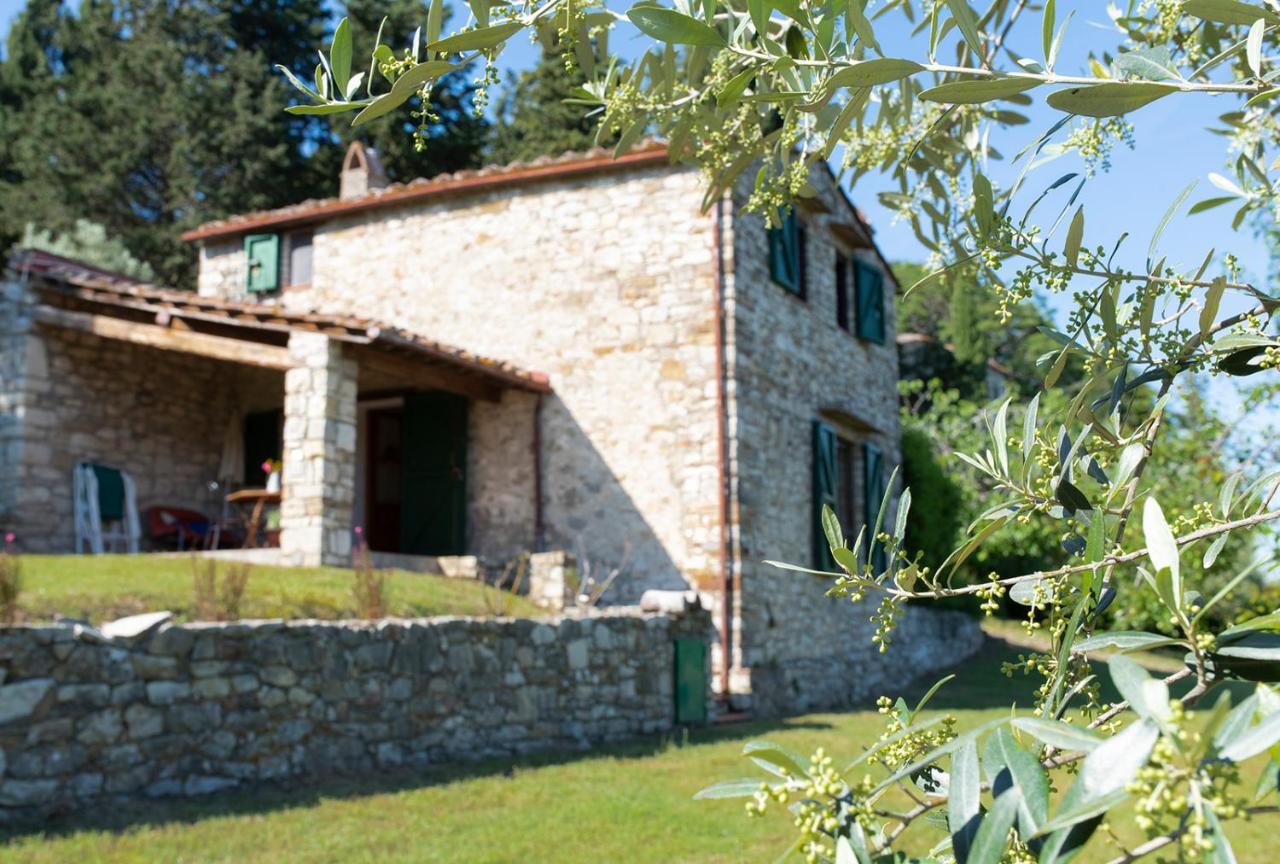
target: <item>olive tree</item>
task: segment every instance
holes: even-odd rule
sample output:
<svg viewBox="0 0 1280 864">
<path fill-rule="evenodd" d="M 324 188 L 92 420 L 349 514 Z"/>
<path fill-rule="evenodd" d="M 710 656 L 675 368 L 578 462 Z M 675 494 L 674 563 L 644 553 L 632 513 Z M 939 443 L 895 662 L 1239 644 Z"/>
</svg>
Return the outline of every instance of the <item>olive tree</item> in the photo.
<svg viewBox="0 0 1280 864">
<path fill-rule="evenodd" d="M 911 602 L 972 593 L 992 605 L 1008 591 L 1040 614 L 1053 645 L 1027 665 L 1044 679 L 1035 704 L 971 730 L 899 702 L 885 704 L 890 728 L 845 766 L 821 751 L 806 759 L 761 741 L 745 748 L 761 776 L 712 786 L 701 797 L 746 797 L 752 814 L 786 803 L 798 829 L 794 850 L 807 861 L 1063 862 L 1085 849 L 1117 806 L 1128 808 L 1146 839 L 1117 853 L 1113 864 L 1172 855 L 1182 861 L 1234 862 L 1222 823 L 1276 810 L 1280 696 L 1263 682 L 1280 679 L 1280 609 L 1239 624 L 1211 626 L 1212 612 L 1250 573 L 1246 565 L 1210 597 L 1196 588 L 1225 543 L 1280 517 L 1271 507 L 1280 477 L 1261 468 L 1224 478 L 1216 494 L 1170 524 L 1147 476 L 1180 383 L 1191 377 L 1268 375 L 1280 360 L 1273 322 L 1279 300 L 1242 277 L 1234 258 L 1205 249 L 1185 269 L 1159 253 L 1163 224 L 1185 212 L 1232 204 L 1237 227 L 1277 216 L 1280 197 L 1271 177 L 1280 123 L 1280 3 L 1270 0 L 1131 0 L 1108 6 L 1113 44 L 1070 71 L 1057 59 L 1074 32 L 1053 1 L 991 0 L 978 12 L 965 0 L 676 0 L 673 7 L 644 1 L 622 11 L 584 0 L 470 1 L 466 26 L 446 35 L 437 1 L 410 47 L 375 45 L 367 70 L 354 71 L 350 31 L 341 24 L 311 83 L 293 82 L 307 99 L 294 113 L 354 113 L 355 126 L 388 113 L 474 63 L 493 81 L 496 58 L 513 39 L 537 36 L 562 46 L 582 83 L 575 96 L 621 153 L 647 133 L 665 137 L 673 158 L 697 164 L 705 174 L 708 206 L 746 175 L 752 208 L 768 219 L 812 191 L 809 170 L 817 160 L 838 160 L 848 177 L 875 170 L 893 176 L 897 191 L 885 195 L 933 255 L 928 281 L 963 265 L 999 297 L 1002 316 L 1035 291 L 1062 294 L 1069 308 L 1039 366 L 1043 390 L 1053 392 L 1069 363 L 1078 382 L 1070 399 L 1032 399 L 990 411 L 985 446 L 963 456 L 1002 494 L 968 529 L 961 546 L 936 569 L 925 568 L 902 541 L 911 490 L 902 492 L 894 519 L 848 536 L 829 512 L 823 523 L 839 572 L 825 573 L 832 595 L 873 605 L 881 650 L 891 649 L 893 624 Z M 1156 101 L 1201 98 L 1209 93 L 1226 103 L 1224 163 L 1203 167 L 1222 194 L 1195 203 L 1179 195 L 1139 266 L 1117 254 L 1125 237 L 1095 237 L 1076 198 L 1115 142 L 1141 134 L 1141 108 Z M 1007 527 L 1046 520 L 1066 538 L 1058 567 L 965 585 L 951 578 L 973 553 Z M 1149 592 L 1175 633 L 1105 632 L 1096 623 L 1120 591 Z M 651 43 L 638 60 L 600 62 L 618 25 L 639 30 Z M 1160 648 L 1186 656 L 1181 672 L 1154 678 L 1125 652 Z M 1044 175 L 1049 149 L 1079 153 L 1087 167 L 1080 174 Z M 937 844 L 921 859 L 898 850 L 916 824 L 937 830 Z M 1122 699 L 1106 700 L 1086 654 L 1109 648 L 1106 673 Z M 1028 134 L 1020 108 L 1037 101 L 1056 114 L 1048 129 Z M 1242 762 L 1271 759 L 1256 787 L 1242 784 Z M 993 183 L 988 166 L 1002 157 L 1015 166 L 1011 182 Z M 897 52 L 883 35 L 892 24 L 914 35 Z M 1240 680 L 1248 694 L 1234 702 L 1217 682 Z M 1002 154 L 993 136 L 1025 145 Z"/>
</svg>

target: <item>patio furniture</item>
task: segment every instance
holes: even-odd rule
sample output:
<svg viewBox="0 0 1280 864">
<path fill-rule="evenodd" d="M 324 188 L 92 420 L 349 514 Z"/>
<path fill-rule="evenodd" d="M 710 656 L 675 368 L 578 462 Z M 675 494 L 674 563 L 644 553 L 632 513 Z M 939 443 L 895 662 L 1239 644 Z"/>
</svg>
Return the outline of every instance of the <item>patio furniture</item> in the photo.
<svg viewBox="0 0 1280 864">
<path fill-rule="evenodd" d="M 258 531 L 264 509 L 268 504 L 278 505 L 282 498 L 281 492 L 264 489 L 242 489 L 227 495 L 225 499 L 228 504 L 238 507 L 251 507 L 251 512 L 245 523 L 245 540 L 242 548 L 253 548 L 256 544 Z"/>
<path fill-rule="evenodd" d="M 73 470 L 73 510 L 76 553 L 102 554 L 107 551 L 135 553 L 139 552 L 140 528 L 134 484 L 129 474 L 121 469 L 86 461 L 78 463 Z"/>
<path fill-rule="evenodd" d="M 189 544 L 195 546 L 204 544 L 212 528 L 211 520 L 204 514 L 191 509 L 167 506 L 154 506 L 147 509 L 146 518 L 149 539 L 156 546 L 172 547 L 179 551 L 185 551 Z"/>
</svg>

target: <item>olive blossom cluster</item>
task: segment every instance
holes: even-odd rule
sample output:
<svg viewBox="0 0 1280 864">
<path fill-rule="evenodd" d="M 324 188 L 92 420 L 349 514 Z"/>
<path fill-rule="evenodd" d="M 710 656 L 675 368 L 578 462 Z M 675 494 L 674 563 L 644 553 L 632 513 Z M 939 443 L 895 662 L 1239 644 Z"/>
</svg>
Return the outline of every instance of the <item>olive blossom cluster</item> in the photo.
<svg viewBox="0 0 1280 864">
<path fill-rule="evenodd" d="M 1274 319 L 1280 299 L 1244 279 L 1232 257 L 1205 248 L 1188 264 L 1162 251 L 1161 236 L 1169 221 L 1227 204 L 1235 207 L 1234 225 L 1279 214 L 1280 2 L 1271 0 L 1118 0 L 1105 6 L 1114 43 L 1068 71 L 1058 58 L 1078 27 L 1050 1 L 992 0 L 977 10 L 966 0 L 644 0 L 624 9 L 586 0 L 469 0 L 466 23 L 445 35 L 442 0 L 437 0 L 408 50 L 374 43 L 368 73 L 353 73 L 350 31 L 341 23 L 310 84 L 289 76 L 306 101 L 294 113 L 353 113 L 356 125 L 387 114 L 477 61 L 489 69 L 521 33 L 560 46 L 582 82 L 574 97 L 621 154 L 647 134 L 665 138 L 671 157 L 702 168 L 708 208 L 738 185 L 750 186 L 750 205 L 767 219 L 811 193 L 810 170 L 818 162 L 838 165 L 846 180 L 881 171 L 897 185 L 880 200 L 909 225 L 937 268 L 924 283 L 962 267 L 1001 298 L 1003 315 L 1032 295 L 1060 294 L 1069 307 L 1040 363 L 1042 390 L 1055 398 L 1005 403 L 982 417 L 988 443 L 978 452 L 957 453 L 999 496 L 940 567 L 924 568 L 903 541 L 911 491 L 887 492 L 876 519 L 849 537 L 829 510 L 821 520 L 837 570 L 823 573 L 776 561 L 802 578 L 827 578 L 831 596 L 874 606 L 875 643 L 889 651 L 895 626 L 912 602 L 974 594 L 989 612 L 1007 597 L 1028 607 L 1028 626 L 1050 644 L 1006 670 L 1039 677 L 1036 702 L 974 729 L 889 702 L 887 731 L 841 771 L 827 750 L 804 760 L 768 742 L 751 742 L 743 755 L 766 776 L 716 784 L 699 797 L 745 797 L 754 816 L 785 803 L 798 833 L 792 849 L 805 861 L 868 864 L 884 862 L 1067 862 L 1088 846 L 1115 844 L 1113 864 L 1176 855 L 1180 861 L 1234 861 L 1222 823 L 1275 812 L 1280 765 L 1280 697 L 1266 682 L 1280 681 L 1280 609 L 1222 627 L 1209 614 L 1253 573 L 1245 568 L 1208 597 L 1200 589 L 1228 539 L 1263 530 L 1275 519 L 1280 476 L 1260 461 L 1224 478 L 1214 500 L 1182 502 L 1167 520 L 1150 469 L 1173 401 L 1192 375 L 1228 381 L 1272 374 L 1280 359 Z M 1138 264 L 1122 237 L 1097 237 L 1078 198 L 1085 184 L 1110 168 L 1108 153 L 1142 135 L 1141 109 L 1155 101 L 1206 98 L 1225 103 L 1226 174 L 1205 166 L 1217 196 L 1193 202 L 1190 187 L 1175 196 Z M 974 583 L 963 578 L 965 562 L 1004 530 L 1034 521 L 1049 524 L 1062 540 L 1061 565 L 1041 573 L 997 573 Z M 1160 610 L 1164 632 L 1101 631 L 1098 621 L 1121 592 L 1144 592 Z M 1157 679 L 1127 655 L 1137 649 L 1167 651 L 1183 659 L 1180 671 Z M 619 30 L 646 37 L 647 51 L 627 62 L 609 55 L 609 35 Z M 1136 845 L 1111 833 L 1107 815 L 1131 805 L 1144 840 Z M 932 849 L 914 858 L 900 850 L 907 832 L 935 832 Z M 1058 116 L 1049 128 L 1030 131 L 1028 106 L 1041 101 Z M 996 183 L 987 171 L 999 159 L 1012 165 L 1013 182 Z M 1254 789 L 1240 783 L 1249 761 L 1266 764 Z M 1047 174 L 1063 154 L 1083 163 L 1079 170 Z M 1245 694 L 1232 703 L 1216 684 L 1236 680 Z M 1108 703 L 1098 684 L 1107 676 L 1122 698 Z M 1089 661 L 1102 648 L 1112 653 L 1104 673 Z M 909 37 L 887 38 L 892 17 Z"/>
</svg>

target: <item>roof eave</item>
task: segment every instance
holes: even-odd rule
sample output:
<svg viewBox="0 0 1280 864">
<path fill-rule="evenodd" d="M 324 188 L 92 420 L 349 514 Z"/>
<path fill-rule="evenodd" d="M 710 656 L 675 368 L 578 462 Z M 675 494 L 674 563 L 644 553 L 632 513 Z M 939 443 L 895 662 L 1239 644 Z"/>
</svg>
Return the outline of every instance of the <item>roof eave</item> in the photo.
<svg viewBox="0 0 1280 864">
<path fill-rule="evenodd" d="M 503 187 L 523 185 L 550 180 L 564 179 L 670 163 L 666 146 L 655 146 L 616 157 L 603 156 L 565 162 L 531 165 L 510 171 L 474 175 L 406 186 L 353 199 L 327 199 L 312 206 L 252 215 L 227 223 L 210 223 L 181 234 L 182 240 L 192 242 L 240 236 L 259 229 L 296 227 L 385 207 L 401 206 L 460 195 L 480 193 Z"/>
</svg>

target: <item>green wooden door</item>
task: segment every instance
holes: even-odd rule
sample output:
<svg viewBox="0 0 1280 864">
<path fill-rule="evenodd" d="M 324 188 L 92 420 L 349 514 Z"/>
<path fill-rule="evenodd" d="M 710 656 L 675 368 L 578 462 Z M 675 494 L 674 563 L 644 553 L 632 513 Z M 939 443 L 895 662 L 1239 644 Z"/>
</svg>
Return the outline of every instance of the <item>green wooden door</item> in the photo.
<svg viewBox="0 0 1280 864">
<path fill-rule="evenodd" d="M 680 724 L 702 724 L 707 722 L 707 686 L 706 643 L 702 638 L 685 638 L 674 639 L 674 667 L 675 723 Z"/>
<path fill-rule="evenodd" d="M 814 565 L 817 569 L 831 571 L 836 567 L 822 524 L 822 514 L 824 506 L 829 507 L 834 511 L 838 511 L 837 450 L 837 439 L 834 429 L 820 421 L 813 421 L 813 474 L 812 517 L 813 555 Z"/>
<path fill-rule="evenodd" d="M 457 555 L 465 553 L 466 525 L 467 399 L 442 392 L 420 392 L 405 397 L 403 419 L 403 482 L 401 509 L 400 551 L 409 554 L 434 555 Z"/>
</svg>

